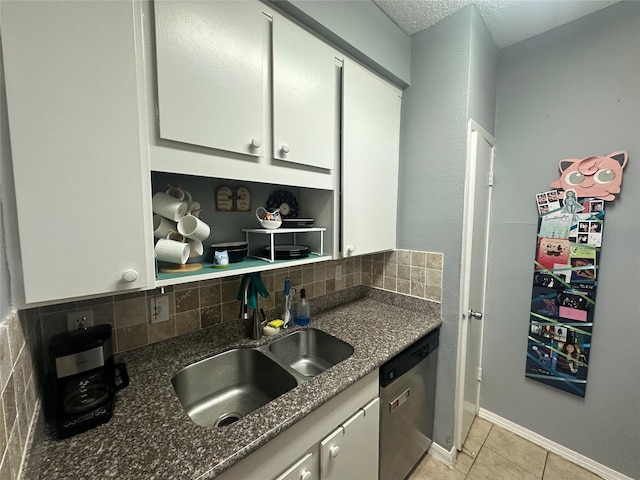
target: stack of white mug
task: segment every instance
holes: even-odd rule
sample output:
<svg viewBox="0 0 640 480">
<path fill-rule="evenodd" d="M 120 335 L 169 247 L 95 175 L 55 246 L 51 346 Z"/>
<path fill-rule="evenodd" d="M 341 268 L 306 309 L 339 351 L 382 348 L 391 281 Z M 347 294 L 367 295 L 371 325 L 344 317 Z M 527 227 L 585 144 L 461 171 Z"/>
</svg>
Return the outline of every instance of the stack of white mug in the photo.
<svg viewBox="0 0 640 480">
<path fill-rule="evenodd" d="M 176 264 L 185 264 L 189 258 L 201 256 L 204 252 L 203 241 L 210 236 L 210 227 L 198 218 L 201 211 L 200 203 L 192 200 L 191 194 L 178 187 L 170 186 L 165 192 L 159 192 L 153 195 L 152 202 L 154 215 L 153 219 L 154 235 L 157 240 L 155 247 L 155 255 L 158 261 Z"/>
</svg>

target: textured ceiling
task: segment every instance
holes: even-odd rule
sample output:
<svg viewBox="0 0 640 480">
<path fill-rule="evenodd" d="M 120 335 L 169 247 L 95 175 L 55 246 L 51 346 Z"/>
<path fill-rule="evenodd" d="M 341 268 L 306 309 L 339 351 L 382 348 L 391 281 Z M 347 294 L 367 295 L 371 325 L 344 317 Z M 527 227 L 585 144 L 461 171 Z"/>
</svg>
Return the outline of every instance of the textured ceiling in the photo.
<svg viewBox="0 0 640 480">
<path fill-rule="evenodd" d="M 429 27 L 470 4 L 474 4 L 492 36 L 498 48 L 503 48 L 594 12 L 618 2 L 618 0 L 374 0 L 372 1 L 407 34 L 412 35 Z"/>
</svg>

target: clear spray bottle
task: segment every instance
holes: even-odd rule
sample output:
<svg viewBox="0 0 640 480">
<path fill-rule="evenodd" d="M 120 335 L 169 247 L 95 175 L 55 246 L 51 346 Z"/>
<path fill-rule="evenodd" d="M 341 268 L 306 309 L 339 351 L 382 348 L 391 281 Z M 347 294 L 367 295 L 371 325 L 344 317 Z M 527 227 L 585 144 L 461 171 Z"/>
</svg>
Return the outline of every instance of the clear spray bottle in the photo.
<svg viewBox="0 0 640 480">
<path fill-rule="evenodd" d="M 301 326 L 307 326 L 310 322 L 310 306 L 306 298 L 306 293 L 303 287 L 300 292 L 300 301 L 297 306 L 296 317 L 296 323 Z"/>
</svg>

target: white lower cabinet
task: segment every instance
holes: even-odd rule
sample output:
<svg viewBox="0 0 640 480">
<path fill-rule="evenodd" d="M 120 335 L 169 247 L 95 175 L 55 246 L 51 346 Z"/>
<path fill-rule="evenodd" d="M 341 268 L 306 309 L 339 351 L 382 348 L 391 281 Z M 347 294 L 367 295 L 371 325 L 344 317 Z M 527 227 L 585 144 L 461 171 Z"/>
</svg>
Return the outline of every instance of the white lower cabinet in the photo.
<svg viewBox="0 0 640 480">
<path fill-rule="evenodd" d="M 376 398 L 341 425 L 332 433 L 321 442 L 320 455 L 322 480 L 363 479 L 378 479 L 378 471 L 379 399 Z"/>
<path fill-rule="evenodd" d="M 219 476 L 221 480 L 236 480 L 254 478 L 282 480 L 376 480 L 378 476 L 379 428 L 379 397 L 378 370 L 375 370 L 283 432 L 261 448 Z M 283 405 L 283 416 L 287 408 L 298 407 Z"/>
<path fill-rule="evenodd" d="M 278 476 L 276 480 L 317 480 L 320 478 L 320 474 L 318 464 L 317 455 L 312 452 L 308 452 L 308 453 L 282 474 L 283 475 Z"/>
</svg>

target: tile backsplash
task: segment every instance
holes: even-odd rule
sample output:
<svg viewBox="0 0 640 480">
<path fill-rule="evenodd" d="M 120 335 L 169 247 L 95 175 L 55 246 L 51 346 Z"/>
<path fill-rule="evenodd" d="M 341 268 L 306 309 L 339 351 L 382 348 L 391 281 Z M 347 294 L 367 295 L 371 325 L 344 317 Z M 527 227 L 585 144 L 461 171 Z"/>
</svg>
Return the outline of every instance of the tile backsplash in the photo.
<svg viewBox="0 0 640 480">
<path fill-rule="evenodd" d="M 0 321 L 0 479 L 17 479 L 20 471 L 37 405 L 43 379 L 42 345 L 40 331 L 40 322 L 34 312 L 12 312 L 4 320 Z"/>
<path fill-rule="evenodd" d="M 440 302 L 442 295 L 443 254 L 406 250 L 396 250 L 372 255 L 362 256 L 361 277 L 362 284 L 384 289 L 390 291 L 426 299 L 431 301 Z"/>
<path fill-rule="evenodd" d="M 228 278 L 198 281 L 152 290 L 67 303 L 14 312 L 0 322 L 0 479 L 18 478 L 33 421 L 36 415 L 46 369 L 46 349 L 52 336 L 66 330 L 66 316 L 68 312 L 92 309 L 95 324 L 110 323 L 114 330 L 114 352 L 122 352 L 225 322 L 236 320 L 239 315 L 239 303 L 236 297 L 240 286 L 241 276 L 233 276 Z M 361 284 L 437 302 L 441 301 L 443 254 L 405 250 L 397 250 L 376 254 L 279 269 L 262 273 L 262 278 L 270 297 L 259 299 L 259 306 L 266 311 L 282 311 L 284 304 L 283 286 L 285 277 L 290 276 L 292 286 L 298 292 L 305 287 L 308 299 L 336 292 Z M 151 323 L 153 313 L 150 307 L 150 298 L 161 295 L 169 295 L 169 320 L 159 323 Z"/>
<path fill-rule="evenodd" d="M 197 281 L 143 292 L 138 292 L 38 308 L 38 315 L 42 322 L 43 341 L 47 344 L 52 336 L 66 329 L 66 314 L 70 311 L 92 308 L 95 323 L 110 323 L 114 330 L 114 351 L 120 352 L 129 350 L 225 322 L 238 319 L 240 305 L 236 298 L 242 277 L 238 275 L 219 279 Z M 284 304 L 283 286 L 285 277 L 290 276 L 292 286 L 298 292 L 304 287 L 309 299 L 361 284 L 439 302 L 441 298 L 442 270 L 443 261 L 442 254 L 405 250 L 397 250 L 389 252 L 298 266 L 262 272 L 261 277 L 270 296 L 266 298 L 259 297 L 259 306 L 267 312 L 271 310 L 282 311 Z M 169 321 L 152 323 L 151 297 L 169 295 Z"/>
</svg>

